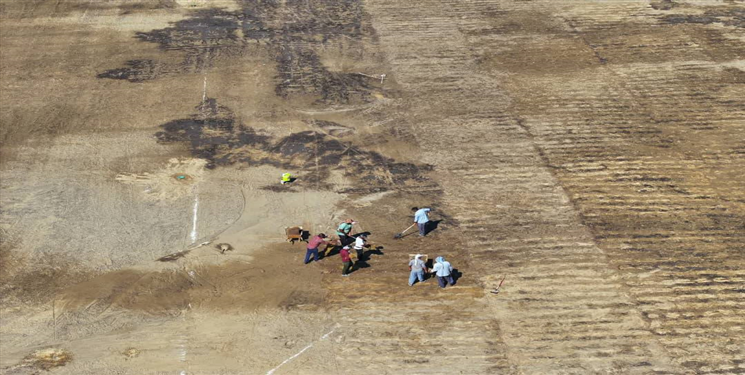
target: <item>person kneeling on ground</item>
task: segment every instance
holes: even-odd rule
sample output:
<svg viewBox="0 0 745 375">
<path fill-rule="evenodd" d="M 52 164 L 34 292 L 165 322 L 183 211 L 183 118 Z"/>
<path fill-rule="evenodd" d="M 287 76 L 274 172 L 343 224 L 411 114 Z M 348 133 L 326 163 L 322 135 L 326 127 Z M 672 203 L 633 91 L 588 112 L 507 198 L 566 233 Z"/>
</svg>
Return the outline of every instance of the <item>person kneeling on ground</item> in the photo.
<svg viewBox="0 0 745 375">
<path fill-rule="evenodd" d="M 411 271 L 410 273 L 408 285 L 412 287 L 418 278 L 419 283 L 424 281 L 424 271 L 426 267 L 425 263 L 420 259 L 422 255 L 420 254 L 416 254 L 413 260 L 409 261 L 409 267 Z"/>
<path fill-rule="evenodd" d="M 348 246 L 344 246 L 340 252 L 343 264 L 342 276 L 346 277 L 349 276 L 349 272 L 352 267 L 352 261 L 351 259 L 349 250 L 350 250 Z"/>
<path fill-rule="evenodd" d="M 323 232 L 311 238 L 308 243 L 304 263 L 307 264 L 310 262 L 310 256 L 313 255 L 313 260 L 317 262 L 319 258 L 318 255 L 318 247 L 322 244 L 328 242 L 327 237 Z"/>
<path fill-rule="evenodd" d="M 446 288 L 446 283 L 450 285 L 454 285 L 454 280 L 452 276 L 452 271 L 453 269 L 450 263 L 446 261 L 444 257 L 440 256 L 435 259 L 435 264 L 432 272 L 436 274 L 439 286 L 442 288 Z"/>
</svg>

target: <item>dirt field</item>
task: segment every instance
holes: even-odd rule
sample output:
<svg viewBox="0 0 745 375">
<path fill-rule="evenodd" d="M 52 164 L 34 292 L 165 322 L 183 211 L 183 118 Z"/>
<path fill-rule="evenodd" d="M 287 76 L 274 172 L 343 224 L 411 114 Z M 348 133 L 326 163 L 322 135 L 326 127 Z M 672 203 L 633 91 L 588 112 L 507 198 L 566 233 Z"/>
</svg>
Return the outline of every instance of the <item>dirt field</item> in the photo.
<svg viewBox="0 0 745 375">
<path fill-rule="evenodd" d="M 738 0 L 76 0 L 0 0 L 0 207 L 0 374 L 745 374 L 745 68 L 745 2 Z M 284 243 L 284 227 L 299 225 L 313 233 L 333 233 L 340 220 L 356 218 L 355 232 L 369 232 L 372 245 L 360 267 L 344 279 L 337 252 L 304 266 L 305 244 Z M 407 262 L 413 252 L 446 257 L 457 270 L 457 285 L 440 290 L 433 278 L 409 288 Z M 392 237 L 411 223 L 411 206 L 432 206 L 433 231 L 427 236 Z M 298 179 L 288 186 L 279 183 L 282 172 L 292 172 Z M 507 276 L 499 294 L 490 293 Z"/>
</svg>

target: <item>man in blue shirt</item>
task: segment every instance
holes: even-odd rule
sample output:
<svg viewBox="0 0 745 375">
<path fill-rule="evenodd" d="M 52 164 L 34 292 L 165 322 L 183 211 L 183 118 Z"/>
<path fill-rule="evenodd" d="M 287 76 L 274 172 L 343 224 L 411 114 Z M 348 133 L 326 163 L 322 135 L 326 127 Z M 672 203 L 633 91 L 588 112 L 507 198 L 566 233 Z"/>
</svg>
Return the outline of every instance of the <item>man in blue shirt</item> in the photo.
<svg viewBox="0 0 745 375">
<path fill-rule="evenodd" d="M 446 261 L 444 257 L 441 256 L 436 258 L 434 268 L 433 266 L 432 272 L 436 275 L 440 288 L 445 288 L 447 283 L 452 286 L 456 283 L 452 275 L 453 268 L 450 262 Z"/>
<path fill-rule="evenodd" d="M 419 230 L 419 236 L 422 237 L 426 235 L 427 225 L 429 221 L 428 214 L 431 210 L 430 208 L 424 208 L 412 207 L 412 211 L 416 212 L 414 213 L 414 221 L 417 225 Z"/>
</svg>

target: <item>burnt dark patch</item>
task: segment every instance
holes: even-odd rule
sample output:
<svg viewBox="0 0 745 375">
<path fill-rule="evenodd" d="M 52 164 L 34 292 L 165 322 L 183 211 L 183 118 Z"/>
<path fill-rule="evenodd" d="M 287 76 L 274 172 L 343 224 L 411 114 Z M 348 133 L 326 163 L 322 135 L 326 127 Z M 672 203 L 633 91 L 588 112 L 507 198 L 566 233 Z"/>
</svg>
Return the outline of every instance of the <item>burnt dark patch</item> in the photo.
<svg viewBox="0 0 745 375">
<path fill-rule="evenodd" d="M 174 23 L 169 27 L 146 32 L 136 32 L 136 38 L 144 42 L 155 43 L 164 51 L 179 51 L 185 54 L 182 62 L 175 64 L 159 63 L 147 60 L 131 60 L 126 67 L 109 70 L 98 75 L 99 78 L 125 79 L 134 82 L 155 78 L 160 75 L 179 74 L 201 71 L 214 65 L 219 59 L 237 57 L 250 53 L 251 48 L 267 48 L 277 64 L 276 95 L 286 98 L 295 95 L 311 95 L 320 103 L 339 104 L 369 100 L 376 80 L 358 74 L 330 71 L 322 62 L 318 52 L 334 41 L 342 38 L 357 41 L 346 48 L 354 49 L 352 55 L 361 57 L 365 54 L 362 44 L 363 37 L 373 37 L 372 28 L 367 25 L 366 17 L 360 0 L 264 1 L 260 2 L 245 0 L 240 3 L 242 9 L 238 11 L 227 11 L 215 8 L 193 11 L 189 18 Z M 161 66 L 157 74 L 153 75 L 153 66 Z"/>
<path fill-rule="evenodd" d="M 204 103 L 197 106 L 197 113 L 190 118 L 174 120 L 162 125 L 163 130 L 155 134 L 159 143 L 188 143 L 193 156 L 208 160 L 207 168 L 213 168 L 218 165 L 229 165 L 239 161 L 253 161 L 262 155 L 250 155 L 236 151 L 246 147 L 259 149 L 264 148 L 268 143 L 269 137 L 258 134 L 252 129 L 236 123 L 233 112 L 228 108 L 217 104 L 215 99 L 209 98 Z"/>
<path fill-rule="evenodd" d="M 325 182 L 333 169 L 343 170 L 345 175 L 364 183 L 367 187 L 382 186 L 385 190 L 393 186 L 427 181 L 423 174 L 431 170 L 432 166 L 400 162 L 375 152 L 361 149 L 351 144 L 345 143 L 326 134 L 314 131 L 302 131 L 277 139 L 258 133 L 253 129 L 237 121 L 233 113 L 229 108 L 219 105 L 215 99 L 210 98 L 196 108 L 196 113 L 189 118 L 174 120 L 161 125 L 161 130 L 155 134 L 159 143 L 170 144 L 176 143 L 188 145 L 192 156 L 208 160 L 207 168 L 240 163 L 255 165 L 266 164 L 297 171 L 309 171 L 301 180 L 316 187 L 331 188 Z"/>
<path fill-rule="evenodd" d="M 662 21 L 671 24 L 703 24 L 720 23 L 726 26 L 731 26 L 739 28 L 745 27 L 745 8 L 738 6 L 733 6 L 731 7 L 714 7 L 705 11 L 703 14 L 694 15 L 686 14 L 677 14 L 667 15 L 661 18 Z"/>
<path fill-rule="evenodd" d="M 650 5 L 653 9 L 660 10 L 669 10 L 678 5 L 671 0 L 662 0 L 660 1 L 654 1 L 650 3 Z"/>
<path fill-rule="evenodd" d="M 314 50 L 303 44 L 295 45 L 290 44 L 287 48 L 282 48 L 278 54 L 276 60 L 278 65 L 279 75 L 275 91 L 278 96 L 286 98 L 293 94 L 314 95 L 319 97 L 318 101 L 325 103 L 349 103 L 353 101 L 364 101 L 368 99 L 370 91 L 374 88 L 369 78 L 356 74 L 330 72 L 321 62 L 319 56 Z"/>
<path fill-rule="evenodd" d="M 135 83 L 161 76 L 196 72 L 211 67 L 216 60 L 222 57 L 231 57 L 242 53 L 245 43 L 235 32 L 241 28 L 243 20 L 241 14 L 214 9 L 210 9 L 193 11 L 190 18 L 173 23 L 171 27 L 136 33 L 135 38 L 141 41 L 158 44 L 162 51 L 179 51 L 185 54 L 182 61 L 178 63 L 157 62 L 152 60 L 131 60 L 126 63 L 126 67 L 109 70 L 98 75 L 98 78 L 125 79 Z"/>
<path fill-rule="evenodd" d="M 202 53 L 206 47 L 207 50 L 228 46 L 231 42 L 238 41 L 238 36 L 234 33 L 240 27 L 239 16 L 234 13 L 212 8 L 204 10 L 195 11 L 190 18 L 176 22 L 171 27 L 145 32 L 136 32 L 136 37 L 140 40 L 159 44 L 161 49 L 168 50 L 181 50 L 193 53 Z"/>
<path fill-rule="evenodd" d="M 157 78 L 158 74 L 161 69 L 160 64 L 152 60 L 130 60 L 125 63 L 125 67 L 108 70 L 97 75 L 98 78 L 104 78 L 122 80 L 126 80 L 132 82 L 141 82 Z"/>
</svg>

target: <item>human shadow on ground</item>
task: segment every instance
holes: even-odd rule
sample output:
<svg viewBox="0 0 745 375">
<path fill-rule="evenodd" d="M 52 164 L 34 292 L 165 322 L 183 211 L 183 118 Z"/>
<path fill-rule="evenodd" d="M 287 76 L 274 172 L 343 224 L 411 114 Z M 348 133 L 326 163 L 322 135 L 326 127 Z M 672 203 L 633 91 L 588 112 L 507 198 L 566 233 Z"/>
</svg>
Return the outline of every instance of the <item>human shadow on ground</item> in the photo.
<svg viewBox="0 0 745 375">
<path fill-rule="evenodd" d="M 459 271 L 460 270 L 454 268 L 451 273 L 451 275 L 453 279 L 453 285 L 457 284 L 458 280 L 462 277 L 463 273 Z"/>
<path fill-rule="evenodd" d="M 427 235 L 438 228 L 439 224 L 443 221 L 441 218 L 440 220 L 428 221 L 425 226 L 425 236 Z"/>
</svg>

